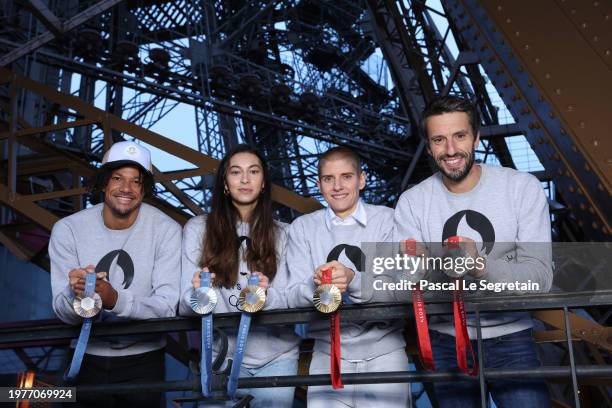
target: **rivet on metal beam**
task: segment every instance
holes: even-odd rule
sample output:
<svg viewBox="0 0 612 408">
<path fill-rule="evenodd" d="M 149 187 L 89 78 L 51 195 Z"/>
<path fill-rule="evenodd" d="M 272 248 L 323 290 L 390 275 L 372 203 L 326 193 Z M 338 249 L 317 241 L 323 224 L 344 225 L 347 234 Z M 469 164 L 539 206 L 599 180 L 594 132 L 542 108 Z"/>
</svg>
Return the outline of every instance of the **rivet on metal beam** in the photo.
<svg viewBox="0 0 612 408">
<path fill-rule="evenodd" d="M 605 56 L 607 56 L 607 57 L 611 55 L 612 55 L 612 53 L 609 49 L 604 52 Z"/>
<path fill-rule="evenodd" d="M 508 24 L 511 24 L 512 20 L 509 18 L 508 18 L 504 21 Z"/>
<path fill-rule="evenodd" d="M 542 61 L 541 60 L 539 57 L 536 57 L 534 60 L 535 63 L 538 64 Z"/>
<path fill-rule="evenodd" d="M 574 109 L 573 105 L 568 105 L 566 109 L 567 109 L 568 112 L 573 112 L 574 110 Z"/>
<path fill-rule="evenodd" d="M 592 142 L 595 147 L 597 147 L 599 145 L 599 141 L 597 140 L 593 140 L 593 142 Z"/>
<path fill-rule="evenodd" d="M 571 9 L 570 12 L 572 14 L 576 14 L 576 10 L 575 9 Z"/>
<path fill-rule="evenodd" d="M 519 31 L 515 31 L 514 35 L 517 37 L 521 36 L 520 35 L 520 32 Z"/>
<path fill-rule="evenodd" d="M 598 42 L 599 40 L 599 38 L 596 34 L 593 38 L 593 39 L 594 42 Z"/>
<path fill-rule="evenodd" d="M 555 90 L 555 94 L 557 95 L 561 95 L 562 93 L 562 92 L 561 88 L 556 88 Z"/>
<path fill-rule="evenodd" d="M 584 121 L 580 121 L 579 123 L 579 127 L 583 129 L 586 127 L 586 123 Z"/>
<path fill-rule="evenodd" d="M 550 73 L 545 73 L 544 77 L 548 80 L 552 78 L 551 77 Z"/>
<path fill-rule="evenodd" d="M 585 29 L 588 27 L 587 23 L 585 22 L 584 21 L 581 25 L 582 28 Z"/>
<path fill-rule="evenodd" d="M 552 110 L 549 112 L 549 116 L 551 119 L 555 117 L 555 115 L 553 111 Z"/>
<path fill-rule="evenodd" d="M 566 135 L 566 132 L 564 128 L 562 128 L 561 127 L 560 132 L 562 135 Z"/>
<path fill-rule="evenodd" d="M 594 1 L 593 4 L 594 7 L 598 7 L 599 5 L 599 1 Z"/>
</svg>

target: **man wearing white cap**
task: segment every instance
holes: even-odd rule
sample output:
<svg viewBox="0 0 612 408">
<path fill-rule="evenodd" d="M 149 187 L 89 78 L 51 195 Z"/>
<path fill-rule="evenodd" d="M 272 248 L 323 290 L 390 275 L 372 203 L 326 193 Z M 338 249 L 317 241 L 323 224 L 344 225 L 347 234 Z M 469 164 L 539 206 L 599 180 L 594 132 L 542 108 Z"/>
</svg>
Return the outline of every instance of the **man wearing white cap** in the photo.
<svg viewBox="0 0 612 408">
<path fill-rule="evenodd" d="M 149 151 L 134 142 L 120 142 L 114 144 L 106 153 L 93 185 L 93 191 L 103 193 L 104 202 L 76 213 L 57 222 L 53 228 L 49 245 L 53 307 L 58 318 L 69 324 L 79 324 L 84 320 L 73 309 L 73 299 L 84 297 L 86 272 L 96 272 L 95 291 L 102 300 L 101 320 L 124 320 L 174 317 L 178 301 L 180 272 L 181 227 L 174 221 L 155 207 L 142 202 L 144 196 L 151 194 L 154 185 Z M 161 381 L 165 378 L 164 353 L 165 339 L 161 334 L 139 336 L 102 337 L 89 339 L 77 381 L 81 384 L 88 384 Z M 87 400 L 77 394 L 78 403 L 89 406 L 159 406 L 161 395 L 144 391 L 135 393 L 93 395 Z"/>
</svg>

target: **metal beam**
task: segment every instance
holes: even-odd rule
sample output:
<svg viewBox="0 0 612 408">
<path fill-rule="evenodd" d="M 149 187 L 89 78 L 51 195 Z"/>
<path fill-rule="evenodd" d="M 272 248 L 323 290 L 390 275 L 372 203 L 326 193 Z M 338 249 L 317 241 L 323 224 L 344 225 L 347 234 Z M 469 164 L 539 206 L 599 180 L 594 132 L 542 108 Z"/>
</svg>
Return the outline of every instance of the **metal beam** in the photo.
<svg viewBox="0 0 612 408">
<path fill-rule="evenodd" d="M 47 6 L 43 1 L 39 0 L 28 0 L 29 5 L 30 4 L 32 13 L 44 24 L 47 29 L 53 33 L 56 37 L 62 35 L 62 23 L 58 18 Z"/>
<path fill-rule="evenodd" d="M 106 11 L 123 0 L 102 0 L 66 21 L 61 25 L 61 34 L 65 34 L 75 28 L 86 22 L 92 18 Z M 4 55 L 4 56 L 0 58 L 0 67 L 5 66 L 45 45 L 57 37 L 50 31 L 46 31 L 46 32 L 25 44 Z"/>
<path fill-rule="evenodd" d="M 150 130 L 141 127 L 86 103 L 74 96 L 62 93 L 52 88 L 12 72 L 4 68 L 0 68 L 0 77 L 14 75 L 14 80 L 16 84 L 40 95 L 54 102 L 74 110 L 88 119 L 102 123 L 106 121 L 112 129 L 127 134 L 191 163 L 209 172 L 216 171 L 219 161 L 175 141 Z M 323 207 L 318 201 L 309 197 L 303 197 L 281 186 L 272 185 L 272 198 L 277 202 L 302 213 L 308 213 Z"/>
<path fill-rule="evenodd" d="M 50 132 L 83 126 L 91 125 L 97 123 L 95 120 L 86 119 L 88 120 L 79 120 L 38 127 L 33 127 L 19 130 L 14 132 L 16 137 L 38 134 L 46 133 Z M 0 140 L 6 139 L 10 136 L 10 132 L 2 132 L 0 135 Z"/>
</svg>

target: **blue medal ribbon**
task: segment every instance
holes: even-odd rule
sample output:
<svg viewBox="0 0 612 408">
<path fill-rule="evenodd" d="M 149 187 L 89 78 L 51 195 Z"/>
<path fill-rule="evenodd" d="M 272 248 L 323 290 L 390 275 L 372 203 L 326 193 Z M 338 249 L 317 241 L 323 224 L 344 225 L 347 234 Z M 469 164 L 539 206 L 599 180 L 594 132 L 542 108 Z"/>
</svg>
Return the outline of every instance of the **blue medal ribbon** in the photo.
<svg viewBox="0 0 612 408">
<path fill-rule="evenodd" d="M 201 361 L 200 365 L 202 394 L 206 397 L 211 397 L 212 361 L 213 326 L 212 313 L 201 316 Z M 211 273 L 202 273 L 201 287 L 210 287 Z"/>
<path fill-rule="evenodd" d="M 240 322 L 235 351 L 228 383 L 227 388 L 227 393 L 230 398 L 234 398 L 237 388 L 241 365 L 243 358 L 252 316 L 252 314 L 243 310 Z M 252 285 L 257 286 L 259 283 L 259 278 L 255 275 L 251 275 L 248 280 L 248 285 Z"/>
<path fill-rule="evenodd" d="M 87 345 L 91 329 L 93 318 L 86 318 L 83 323 L 81 329 L 69 370 L 66 376 L 66 379 L 71 380 L 75 378 L 79 373 L 82 362 Z M 96 280 L 96 273 L 87 273 L 85 281 L 85 297 L 90 297 L 94 295 Z"/>
</svg>

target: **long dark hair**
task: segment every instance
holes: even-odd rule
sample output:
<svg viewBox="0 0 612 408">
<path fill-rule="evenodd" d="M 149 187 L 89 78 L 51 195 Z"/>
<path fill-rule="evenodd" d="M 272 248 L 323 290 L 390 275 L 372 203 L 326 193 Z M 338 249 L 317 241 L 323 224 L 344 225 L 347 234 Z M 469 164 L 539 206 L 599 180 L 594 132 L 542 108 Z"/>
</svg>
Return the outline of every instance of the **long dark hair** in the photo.
<svg viewBox="0 0 612 408">
<path fill-rule="evenodd" d="M 211 203 L 211 211 L 207 218 L 200 262 L 200 267 L 208 267 L 211 272 L 215 273 L 215 283 L 227 288 L 231 288 L 237 283 L 239 268 L 239 249 L 240 245 L 236 232 L 236 224 L 240 217 L 238 212 L 232 201 L 231 194 L 225 194 L 225 181 L 230 160 L 233 156 L 239 153 L 251 153 L 258 157 L 262 167 L 264 186 L 258 197 L 253 213 L 249 221 L 250 237 L 244 259 L 251 271 L 259 271 L 266 275 L 271 282 L 274 278 L 277 270 L 276 238 L 277 230 L 272 214 L 271 186 L 267 164 L 260 152 L 246 144 L 240 144 L 235 147 L 222 159 L 216 174 Z"/>
</svg>

